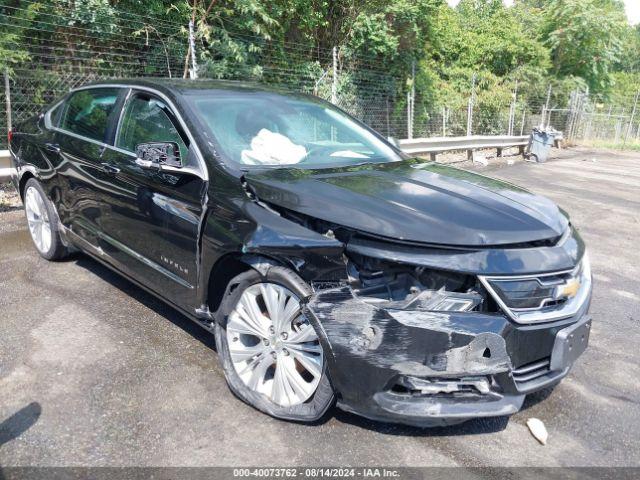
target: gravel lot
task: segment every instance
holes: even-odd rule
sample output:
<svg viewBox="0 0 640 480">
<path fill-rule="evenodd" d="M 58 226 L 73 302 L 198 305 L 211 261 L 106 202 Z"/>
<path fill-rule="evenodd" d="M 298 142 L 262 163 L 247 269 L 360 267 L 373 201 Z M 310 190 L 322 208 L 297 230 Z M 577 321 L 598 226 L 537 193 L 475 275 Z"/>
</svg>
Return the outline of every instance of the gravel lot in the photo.
<svg viewBox="0 0 640 480">
<path fill-rule="evenodd" d="M 425 430 L 376 423 L 336 410 L 321 424 L 308 426 L 274 420 L 241 403 L 227 389 L 211 337 L 176 312 L 92 260 L 81 255 L 62 263 L 48 263 L 37 255 L 28 236 L 22 210 L 0 212 L 0 465 L 148 466 L 255 465 L 523 466 L 640 466 L 640 248 L 640 154 L 575 149 L 561 152 L 559 158 L 546 164 L 493 162 L 483 172 L 525 186 L 558 202 L 570 214 L 590 247 L 595 279 L 592 344 L 565 381 L 555 389 L 529 397 L 524 410 L 512 417 L 469 422 L 455 427 Z M 538 445 L 524 424 L 530 416 L 544 420 L 550 435 L 547 446 Z"/>
</svg>

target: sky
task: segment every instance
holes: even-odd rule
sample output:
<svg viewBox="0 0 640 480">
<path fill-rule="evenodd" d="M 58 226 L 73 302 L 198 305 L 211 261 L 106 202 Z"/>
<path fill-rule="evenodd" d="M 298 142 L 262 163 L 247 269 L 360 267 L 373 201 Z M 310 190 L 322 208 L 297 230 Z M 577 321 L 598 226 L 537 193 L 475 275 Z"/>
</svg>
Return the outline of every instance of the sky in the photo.
<svg viewBox="0 0 640 480">
<path fill-rule="evenodd" d="M 640 23 L 640 0 L 624 0 L 628 17 L 631 24 L 636 24 Z M 451 6 L 455 6 L 461 0 L 447 0 Z M 507 6 L 513 4 L 513 0 L 504 0 L 504 2 Z"/>
</svg>

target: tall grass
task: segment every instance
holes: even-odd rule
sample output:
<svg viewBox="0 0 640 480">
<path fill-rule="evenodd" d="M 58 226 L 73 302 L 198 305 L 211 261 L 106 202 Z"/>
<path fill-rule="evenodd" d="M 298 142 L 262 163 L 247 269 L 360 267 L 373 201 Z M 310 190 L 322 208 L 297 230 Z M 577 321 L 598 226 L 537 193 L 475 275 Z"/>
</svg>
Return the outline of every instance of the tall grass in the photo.
<svg viewBox="0 0 640 480">
<path fill-rule="evenodd" d="M 597 148 L 609 149 L 625 151 L 640 151 L 640 141 L 633 140 L 626 143 L 622 141 L 617 142 L 604 140 L 593 140 L 589 141 L 584 141 L 579 143 L 582 145 Z"/>
</svg>

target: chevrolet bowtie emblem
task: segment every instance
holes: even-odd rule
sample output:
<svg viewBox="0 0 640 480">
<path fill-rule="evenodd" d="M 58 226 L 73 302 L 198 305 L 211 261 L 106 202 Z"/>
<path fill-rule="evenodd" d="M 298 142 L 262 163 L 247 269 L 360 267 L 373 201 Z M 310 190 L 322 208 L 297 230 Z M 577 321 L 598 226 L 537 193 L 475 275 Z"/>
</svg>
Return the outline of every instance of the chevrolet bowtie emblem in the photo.
<svg viewBox="0 0 640 480">
<path fill-rule="evenodd" d="M 565 283 L 556 287 L 555 298 L 559 299 L 562 298 L 571 298 L 577 295 L 581 285 L 580 279 L 574 278 L 569 280 Z"/>
</svg>

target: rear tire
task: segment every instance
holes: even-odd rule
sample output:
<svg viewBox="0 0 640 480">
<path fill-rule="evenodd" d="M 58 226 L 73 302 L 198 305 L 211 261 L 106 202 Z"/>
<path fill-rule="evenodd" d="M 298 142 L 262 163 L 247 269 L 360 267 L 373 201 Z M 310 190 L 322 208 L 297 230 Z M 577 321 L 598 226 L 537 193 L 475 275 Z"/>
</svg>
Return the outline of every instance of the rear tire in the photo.
<svg viewBox="0 0 640 480">
<path fill-rule="evenodd" d="M 31 178 L 26 182 L 23 196 L 26 216 L 29 230 L 32 240 L 39 254 L 44 258 L 48 260 L 60 260 L 67 256 L 69 252 L 62 242 L 59 231 L 59 222 L 53 205 L 44 192 L 43 188 L 35 178 Z"/>
<path fill-rule="evenodd" d="M 299 300 L 311 295 L 310 287 L 291 270 L 273 266 L 264 276 L 254 270 L 247 271 L 233 278 L 228 285 L 219 310 L 219 320 L 216 324 L 216 345 L 228 385 L 234 394 L 249 405 L 276 418 L 302 422 L 318 421 L 334 403 L 334 392 L 327 374 L 326 359 L 315 328 L 300 312 Z"/>
</svg>

